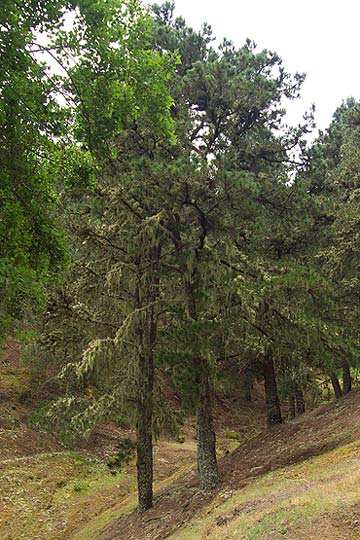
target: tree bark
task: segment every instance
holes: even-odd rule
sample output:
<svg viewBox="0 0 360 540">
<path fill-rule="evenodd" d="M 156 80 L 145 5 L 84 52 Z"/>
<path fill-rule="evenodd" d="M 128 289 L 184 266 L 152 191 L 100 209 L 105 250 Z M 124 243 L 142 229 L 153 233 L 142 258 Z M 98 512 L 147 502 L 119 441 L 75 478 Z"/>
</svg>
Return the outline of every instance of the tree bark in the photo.
<svg viewBox="0 0 360 540">
<path fill-rule="evenodd" d="M 295 418 L 296 414 L 295 399 L 295 395 L 291 393 L 288 399 L 289 401 L 289 417 L 291 420 Z"/>
<path fill-rule="evenodd" d="M 153 506 L 153 436 L 152 432 L 153 400 L 154 366 L 152 354 L 146 357 L 140 355 L 139 362 L 139 382 L 140 394 L 138 398 L 137 431 L 137 473 L 138 495 L 138 509 L 141 514 Z"/>
<path fill-rule="evenodd" d="M 350 371 L 350 366 L 347 360 L 343 359 L 345 360 L 342 360 L 343 380 L 343 393 L 344 395 L 350 392 L 352 388 L 352 379 Z"/>
<path fill-rule="evenodd" d="M 244 398 L 246 401 L 251 402 L 252 400 L 253 381 L 250 375 L 249 375 L 245 373 L 243 380 L 243 384 Z"/>
<path fill-rule="evenodd" d="M 305 406 L 304 395 L 302 390 L 300 386 L 296 386 L 295 391 L 296 410 L 298 415 L 305 413 Z"/>
<path fill-rule="evenodd" d="M 330 375 L 331 382 L 333 387 L 336 398 L 338 399 L 342 397 L 342 392 L 338 378 L 335 372 L 331 372 Z"/>
<path fill-rule="evenodd" d="M 263 371 L 265 387 L 265 392 L 267 412 L 267 422 L 269 427 L 270 427 L 276 424 L 282 423 L 282 418 L 276 380 L 276 378 L 273 360 L 270 353 L 266 353 L 264 357 L 263 366 Z"/>
<path fill-rule="evenodd" d="M 199 388 L 197 410 L 197 464 L 201 490 L 210 491 L 218 485 L 220 478 L 216 456 L 216 436 L 213 424 L 211 405 L 211 395 L 209 381 L 209 367 L 206 360 L 193 358 L 199 373 L 198 378 Z M 196 301 L 194 291 L 196 285 L 192 281 L 185 280 L 184 287 L 187 300 L 188 312 L 193 321 L 197 321 L 198 317 Z"/>
<path fill-rule="evenodd" d="M 213 425 L 211 406 L 211 397 L 206 362 L 202 362 L 199 389 L 199 398 L 197 410 L 197 464 L 201 490 L 210 491 L 216 487 L 219 483 L 220 479 L 217 462 L 216 453 L 216 436 Z"/>
<path fill-rule="evenodd" d="M 136 291 L 136 305 L 139 310 L 147 306 L 143 313 L 138 315 L 137 336 L 137 381 L 138 385 L 137 398 L 137 475 L 138 497 L 138 510 L 141 514 L 153 506 L 153 401 L 155 368 L 154 363 L 154 349 L 157 337 L 157 319 L 154 302 L 157 297 L 159 281 L 157 264 L 160 256 L 160 247 L 148 251 L 148 259 L 144 258 L 147 265 L 149 259 L 152 264 L 148 269 L 149 274 L 144 274 L 143 269 L 139 266 L 139 279 Z"/>
</svg>

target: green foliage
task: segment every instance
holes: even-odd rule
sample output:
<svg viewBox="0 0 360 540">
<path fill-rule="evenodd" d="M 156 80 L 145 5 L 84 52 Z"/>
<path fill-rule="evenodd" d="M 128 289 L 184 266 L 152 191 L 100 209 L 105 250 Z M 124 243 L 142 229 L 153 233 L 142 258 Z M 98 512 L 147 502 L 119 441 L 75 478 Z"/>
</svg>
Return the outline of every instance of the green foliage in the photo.
<svg viewBox="0 0 360 540">
<path fill-rule="evenodd" d="M 71 416 L 67 431 L 88 434 L 93 423 L 108 418 L 136 423 L 135 404 L 144 393 L 139 378 L 138 358 L 154 355 L 156 392 L 170 379 L 181 396 L 183 409 L 188 413 L 196 409 L 199 397 L 199 382 L 205 370 L 215 383 L 219 362 L 243 349 L 245 356 L 263 352 L 266 344 L 286 334 L 276 326 L 262 330 L 257 315 L 266 298 L 274 298 L 285 313 L 295 289 L 300 293 L 307 288 L 298 273 L 300 265 L 278 266 L 272 261 L 269 266 L 266 257 L 274 258 L 274 246 L 287 238 L 290 250 L 302 242 L 309 223 L 302 225 L 299 216 L 308 201 L 302 198 L 301 186 L 288 187 L 287 145 L 296 146 L 307 127 L 278 136 L 284 111 L 281 99 L 296 97 L 303 77 L 287 75 L 277 54 L 267 51 L 257 52 L 250 41 L 238 50 L 227 41 L 217 50 L 211 48 L 211 30 L 206 26 L 197 34 L 180 19 L 173 21 L 171 4 L 153 8 L 153 22 L 131 3 L 121 3 L 133 23 L 129 29 L 127 17 L 118 18 L 118 4 L 90 7 L 82 3 L 76 23 L 77 32 L 60 33 L 55 44 L 62 44 L 56 58 L 66 69 L 63 81 L 76 104 L 71 125 L 73 137 L 82 143 L 65 147 L 61 160 L 64 184 L 75 187 L 62 197 L 64 223 L 74 255 L 74 265 L 69 274 L 66 293 L 56 294 L 46 323 L 47 347 L 67 364 L 61 375 L 71 394 L 53 413 Z M 154 432 L 162 426 L 176 433 L 179 414 L 164 415 L 166 398 L 160 394 L 155 398 Z M 274 207 L 290 200 L 285 214 L 274 221 Z M 68 50 L 78 59 L 76 66 L 67 61 Z M 170 118 L 168 85 L 174 98 Z M 290 214 L 293 220 L 286 230 L 282 229 Z M 91 187 L 87 192 L 78 189 L 83 185 Z M 80 46 L 77 34 L 84 36 Z M 289 320 L 287 332 L 295 322 Z M 268 237 L 270 223 L 273 236 Z M 182 63 L 177 63 L 177 50 Z"/>
<path fill-rule="evenodd" d="M 32 55 L 31 50 L 37 31 L 49 29 L 52 24 L 58 24 L 65 2 L 24 2 L 21 6 L 11 0 L 7 0 L 1 5 L 0 22 L 2 30 L 0 38 L 0 53 L 2 60 L 0 71 L 0 123 L 1 127 L 0 174 L 0 283 L 6 292 L 0 306 L 1 337 L 11 330 L 11 322 L 22 317 L 25 306 L 41 301 L 41 285 L 65 265 L 66 253 L 63 237 L 57 227 L 55 218 L 56 202 L 54 178 L 50 175 L 47 165 L 56 151 L 54 136 L 59 134 L 61 115 L 47 79 L 46 68 Z"/>
<path fill-rule="evenodd" d="M 49 431 L 51 428 L 48 417 L 48 413 L 52 405 L 52 400 L 41 400 L 37 405 L 34 411 L 29 415 L 27 423 L 30 428 L 35 430 L 42 431 Z"/>
<path fill-rule="evenodd" d="M 359 313 L 356 298 L 359 284 L 358 277 L 358 229 L 359 203 L 357 194 L 358 186 L 359 157 L 358 153 L 359 131 L 359 104 L 352 98 L 346 101 L 335 111 L 332 122 L 328 129 L 321 134 L 310 150 L 310 161 L 306 174 L 312 195 L 318 206 L 322 223 L 317 240 L 317 251 L 315 255 L 315 264 L 320 268 L 326 282 L 326 287 L 321 287 L 328 300 L 327 305 L 321 315 L 322 324 L 320 353 L 323 357 L 322 363 L 327 371 L 339 368 L 345 360 L 355 367 L 358 363 L 359 355 L 359 345 L 357 328 Z"/>
<path fill-rule="evenodd" d="M 217 48 L 212 47 L 212 30 L 206 25 L 196 33 L 180 18 L 174 19 L 172 2 L 153 6 L 151 16 L 133 1 L 72 2 L 73 28 L 56 27 L 51 37 L 50 53 L 63 70 L 61 75 L 50 75 L 50 83 L 66 102 L 51 102 L 52 117 L 62 135 L 45 138 L 52 154 L 38 161 L 51 217 L 58 202 L 60 220 L 73 258 L 63 284 L 51 292 L 38 343 L 44 357 L 60 364 L 65 396 L 50 407 L 48 417 L 69 442 L 88 435 L 96 423 L 106 421 L 125 422 L 139 429 L 143 420 L 156 436 L 163 430 L 175 435 L 184 415 L 195 413 L 209 388 L 241 376 L 248 386 L 261 375 L 265 357 L 271 356 L 277 372 L 281 397 L 285 400 L 299 388 L 310 389 L 318 373 L 331 374 L 346 359 L 356 366 L 358 354 L 358 310 L 353 299 L 358 295 L 358 206 L 359 134 L 358 107 L 351 100 L 336 113 L 332 127 L 306 152 L 303 137 L 312 127 L 312 110 L 296 129 L 284 125 L 284 100 L 298 97 L 304 75 L 287 73 L 278 54 L 268 50 L 259 51 L 249 39 L 239 50 L 227 39 Z M 34 249 L 21 204 L 11 203 L 11 211 L 4 206 L 8 247 L 23 262 Z M 31 272 L 48 274 L 56 262 L 39 251 L 39 266 L 30 266 Z M 169 405 L 173 392 L 181 398 L 176 411 Z M 66 134 L 59 128 L 66 121 Z"/>
<path fill-rule="evenodd" d="M 128 438 L 122 441 L 117 445 L 116 449 L 116 453 L 113 457 L 108 460 L 107 464 L 113 474 L 116 474 L 117 470 L 121 470 L 123 466 L 130 462 L 133 457 L 135 453 L 136 444 Z"/>
</svg>

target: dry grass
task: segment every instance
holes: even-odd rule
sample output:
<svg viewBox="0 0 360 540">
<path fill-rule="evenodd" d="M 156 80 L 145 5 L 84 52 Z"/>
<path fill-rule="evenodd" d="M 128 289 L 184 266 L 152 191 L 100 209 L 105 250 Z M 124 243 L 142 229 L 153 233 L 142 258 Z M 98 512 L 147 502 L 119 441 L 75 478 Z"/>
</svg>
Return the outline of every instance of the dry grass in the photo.
<svg viewBox="0 0 360 540">
<path fill-rule="evenodd" d="M 132 476 L 114 477 L 100 464 L 76 453 L 61 452 L 44 454 L 3 461 L 0 466 L 0 490 L 4 495 L 0 504 L 1 528 L 1 540 L 64 540 L 70 538 L 76 529 L 98 513 L 105 510 L 109 502 L 135 488 Z"/>
<path fill-rule="evenodd" d="M 3 540 L 116 540 L 161 540 L 165 538 L 182 540 L 360 540 L 360 393 L 355 393 L 336 404 L 325 405 L 298 419 L 294 423 L 269 431 L 258 432 L 264 415 L 260 405 L 255 411 L 260 418 L 246 417 L 246 410 L 239 407 L 235 416 L 231 407 L 219 401 L 217 419 L 219 455 L 224 455 L 238 447 L 236 451 L 221 461 L 224 483 L 215 494 L 206 497 L 199 490 L 194 469 L 196 448 L 191 424 L 185 429 L 186 437 L 184 444 L 163 440 L 155 447 L 155 508 L 140 519 L 134 511 L 137 501 L 134 463 L 130 463 L 121 474 L 112 475 L 101 458 L 106 458 L 118 439 L 125 434 L 111 427 L 98 431 L 92 441 L 79 452 L 67 452 L 50 435 L 33 431 L 22 424 L 30 405 L 27 401 L 31 386 L 30 373 L 21 364 L 15 347 L 6 364 L 0 367 L 0 540 Z M 225 437 L 226 431 L 239 429 L 240 447 L 237 441 Z M 246 437 L 251 430 L 252 438 Z"/>
<path fill-rule="evenodd" d="M 356 441 L 299 464 L 283 468 L 255 479 L 243 489 L 236 490 L 223 488 L 211 504 L 203 508 L 194 519 L 170 538 L 174 540 L 230 540 L 313 540 L 320 538 L 324 540 L 355 540 L 360 538 L 360 441 Z M 0 527 L 2 540 L 93 540 L 102 529 L 121 514 L 131 512 L 136 505 L 135 478 L 133 464 L 125 473 L 115 476 L 111 475 L 103 464 L 82 454 L 71 452 L 58 452 L 1 461 L 0 474 L 0 491 L 4 494 L 0 506 Z M 158 456 L 158 480 L 156 487 L 157 492 L 169 486 L 180 477 L 191 467 L 194 448 L 190 442 L 187 449 L 168 441 Z M 179 452 L 185 452 L 177 470 L 171 468 L 170 460 L 179 458 Z M 169 458 L 164 464 L 164 455 Z M 161 471 L 161 462 L 165 468 Z M 167 477 L 171 469 L 173 474 Z"/>
<path fill-rule="evenodd" d="M 315 457 L 300 464 L 284 468 L 255 480 L 243 489 L 228 491 L 223 489 L 209 506 L 202 509 L 201 513 L 183 529 L 171 536 L 171 540 L 227 540 L 231 538 L 238 540 L 286 540 L 335 539 L 354 540 L 360 538 L 360 455 L 360 442 L 356 441 L 319 457 Z M 345 515 L 347 520 L 339 519 L 339 515 Z"/>
<path fill-rule="evenodd" d="M 0 540 L 87 540 L 95 538 L 97 533 L 121 514 L 134 509 L 137 503 L 136 490 L 135 464 L 131 462 L 122 473 L 112 475 L 106 465 L 92 455 L 81 452 L 67 452 L 63 450 L 56 452 L 37 453 L 27 456 L 9 458 L 9 452 L 5 452 L 6 458 L 0 461 L 0 491 L 3 495 L 0 501 Z M 156 448 L 155 459 L 157 489 L 163 489 L 190 468 L 193 464 L 195 449 L 194 442 L 188 442 L 183 445 L 175 442 L 164 441 Z M 3 431 L 0 434 L 0 441 L 5 437 L 15 446 L 19 437 L 23 443 L 22 430 Z M 29 430 L 25 430 L 34 445 L 36 434 Z"/>
</svg>

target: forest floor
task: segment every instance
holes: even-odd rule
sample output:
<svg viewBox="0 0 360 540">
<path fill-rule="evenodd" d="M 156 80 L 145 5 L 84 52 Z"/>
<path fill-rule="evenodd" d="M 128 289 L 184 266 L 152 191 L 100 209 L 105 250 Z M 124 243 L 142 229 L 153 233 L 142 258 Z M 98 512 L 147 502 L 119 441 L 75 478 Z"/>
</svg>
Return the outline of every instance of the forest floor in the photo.
<svg viewBox="0 0 360 540">
<path fill-rule="evenodd" d="M 217 397 L 215 407 L 222 484 L 213 494 L 203 494 L 198 487 L 195 466 L 196 445 L 190 420 L 184 428 L 185 441 L 161 440 L 155 446 L 155 507 L 140 518 L 135 510 L 136 504 L 135 464 L 131 462 L 119 473 L 112 475 L 105 462 L 119 440 L 132 435 L 129 431 L 111 426 L 99 426 L 88 443 L 74 451 L 66 450 L 48 434 L 29 429 L 27 418 L 32 406 L 30 371 L 21 363 L 15 346 L 8 349 L 0 364 L 0 539 L 5 540 L 157 540 L 168 538 L 175 540 L 281 540 L 360 540 L 360 392 L 356 391 L 336 403 L 323 405 L 287 424 L 268 430 L 264 428 L 264 410 L 261 395 L 250 405 L 236 398 Z M 235 429 L 241 442 L 231 439 Z"/>
</svg>

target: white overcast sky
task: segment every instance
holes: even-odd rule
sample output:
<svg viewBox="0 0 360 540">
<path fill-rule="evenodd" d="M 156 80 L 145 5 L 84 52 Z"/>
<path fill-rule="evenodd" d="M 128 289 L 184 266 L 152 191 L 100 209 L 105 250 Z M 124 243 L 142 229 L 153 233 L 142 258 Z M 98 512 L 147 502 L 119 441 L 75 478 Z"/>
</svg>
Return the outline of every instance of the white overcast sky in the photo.
<svg viewBox="0 0 360 540">
<path fill-rule="evenodd" d="M 351 95 L 360 100 L 360 0 L 207 0 L 177 0 L 175 13 L 184 17 L 188 24 L 196 30 L 205 22 L 210 24 L 217 39 L 229 38 L 238 46 L 242 45 L 247 37 L 255 41 L 260 49 L 265 48 L 276 51 L 282 58 L 286 70 L 292 72 L 298 71 L 307 73 L 307 78 L 303 86 L 302 98 L 289 107 L 288 121 L 294 124 L 300 122 L 303 112 L 314 102 L 316 106 L 315 119 L 319 130 L 327 127 L 336 108 L 345 99 Z M 146 4 L 155 2 L 146 0 Z"/>
</svg>

